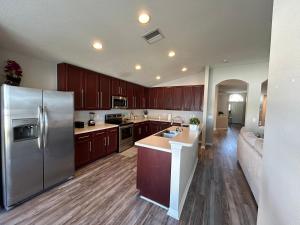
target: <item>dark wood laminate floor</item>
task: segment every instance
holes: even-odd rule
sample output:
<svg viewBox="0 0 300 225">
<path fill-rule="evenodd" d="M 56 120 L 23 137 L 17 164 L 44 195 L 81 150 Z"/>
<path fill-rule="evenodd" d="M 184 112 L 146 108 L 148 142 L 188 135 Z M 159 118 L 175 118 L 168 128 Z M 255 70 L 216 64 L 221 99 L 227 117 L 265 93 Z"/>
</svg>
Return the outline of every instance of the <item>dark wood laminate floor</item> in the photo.
<svg viewBox="0 0 300 225">
<path fill-rule="evenodd" d="M 226 132 L 222 132 L 215 135 L 215 146 L 200 154 L 200 158 L 180 221 L 176 221 L 166 215 L 166 210 L 140 199 L 135 186 L 136 182 L 136 156 L 133 149 L 126 154 L 115 154 L 107 158 L 98 161 L 84 168 L 77 172 L 76 178 L 33 199 L 8 212 L 0 211 L 0 224 L 121 224 L 155 224 L 159 225 L 192 224 L 227 225 L 244 224 L 249 225 L 256 224 L 257 209 L 249 188 L 242 173 L 236 163 L 236 141 L 238 129 L 234 128 Z"/>
</svg>

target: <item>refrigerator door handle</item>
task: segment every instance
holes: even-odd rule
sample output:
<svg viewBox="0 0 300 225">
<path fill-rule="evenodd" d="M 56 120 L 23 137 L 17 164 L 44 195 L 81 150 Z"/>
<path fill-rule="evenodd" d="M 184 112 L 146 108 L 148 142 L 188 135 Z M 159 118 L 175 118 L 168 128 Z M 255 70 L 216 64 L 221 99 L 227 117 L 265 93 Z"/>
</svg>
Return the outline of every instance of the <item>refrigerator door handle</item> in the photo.
<svg viewBox="0 0 300 225">
<path fill-rule="evenodd" d="M 43 123 L 44 121 L 44 135 L 43 139 L 44 143 L 44 148 L 45 150 L 47 145 L 48 131 L 48 114 L 46 106 L 44 106 L 43 111 L 44 119 Z"/>
<path fill-rule="evenodd" d="M 42 108 L 41 106 L 38 106 L 38 125 L 39 129 L 38 134 L 38 148 L 41 149 L 42 142 L 42 138 L 44 126 L 43 118 L 42 113 L 43 115 Z"/>
</svg>

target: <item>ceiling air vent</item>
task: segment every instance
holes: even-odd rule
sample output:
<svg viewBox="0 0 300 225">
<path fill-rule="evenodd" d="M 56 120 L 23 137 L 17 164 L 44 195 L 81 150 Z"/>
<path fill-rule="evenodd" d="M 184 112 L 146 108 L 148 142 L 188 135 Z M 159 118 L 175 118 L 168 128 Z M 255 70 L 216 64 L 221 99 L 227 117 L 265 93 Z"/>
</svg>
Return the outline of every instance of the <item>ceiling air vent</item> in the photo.
<svg viewBox="0 0 300 225">
<path fill-rule="evenodd" d="M 144 35 L 143 38 L 150 44 L 152 44 L 161 40 L 165 37 L 164 36 L 159 30 L 160 29 L 156 29 L 156 30 L 150 32 Z"/>
</svg>

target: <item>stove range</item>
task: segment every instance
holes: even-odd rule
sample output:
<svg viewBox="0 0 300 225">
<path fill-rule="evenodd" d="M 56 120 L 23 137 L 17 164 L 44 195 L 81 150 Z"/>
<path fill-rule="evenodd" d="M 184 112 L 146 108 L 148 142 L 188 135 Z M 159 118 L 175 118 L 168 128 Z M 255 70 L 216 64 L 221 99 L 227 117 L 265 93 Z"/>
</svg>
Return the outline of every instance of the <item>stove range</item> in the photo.
<svg viewBox="0 0 300 225">
<path fill-rule="evenodd" d="M 134 145 L 133 132 L 133 123 L 125 120 L 123 120 L 123 118 L 122 114 L 106 114 L 105 117 L 105 123 L 114 124 L 119 126 L 119 152 L 121 152 L 127 149 L 128 149 Z"/>
</svg>

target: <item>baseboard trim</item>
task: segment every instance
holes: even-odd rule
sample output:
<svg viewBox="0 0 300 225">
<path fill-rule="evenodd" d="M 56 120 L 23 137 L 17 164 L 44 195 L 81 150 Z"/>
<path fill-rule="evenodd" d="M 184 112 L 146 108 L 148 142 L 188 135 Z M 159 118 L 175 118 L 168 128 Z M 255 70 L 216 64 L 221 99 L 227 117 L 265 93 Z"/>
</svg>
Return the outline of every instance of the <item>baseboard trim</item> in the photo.
<svg viewBox="0 0 300 225">
<path fill-rule="evenodd" d="M 167 207 L 156 202 L 146 197 L 142 196 L 139 197 L 149 202 L 158 206 L 167 210 L 170 208 L 167 208 Z"/>
</svg>

